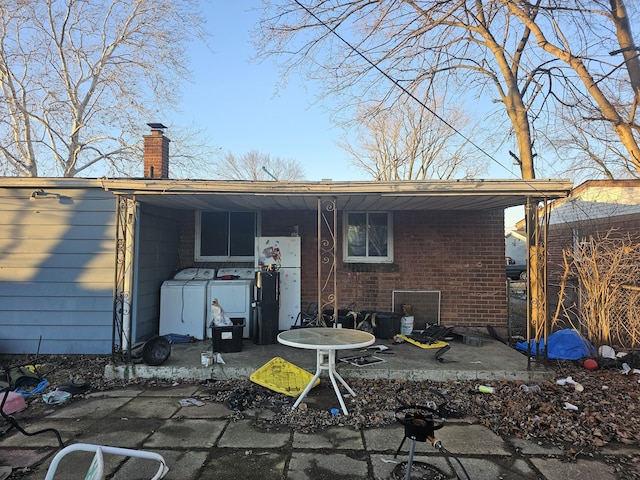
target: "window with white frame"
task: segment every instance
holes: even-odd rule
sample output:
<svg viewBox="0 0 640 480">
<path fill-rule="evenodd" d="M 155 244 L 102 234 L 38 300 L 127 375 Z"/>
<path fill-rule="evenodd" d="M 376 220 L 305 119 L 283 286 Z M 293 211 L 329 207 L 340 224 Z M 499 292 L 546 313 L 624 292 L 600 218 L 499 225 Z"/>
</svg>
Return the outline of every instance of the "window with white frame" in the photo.
<svg viewBox="0 0 640 480">
<path fill-rule="evenodd" d="M 200 211 L 196 213 L 195 261 L 253 261 L 254 255 L 254 247 L 257 225 L 257 215 L 253 212 L 228 212 Z"/>
<path fill-rule="evenodd" d="M 344 262 L 383 263 L 391 263 L 393 259 L 393 240 L 392 217 L 391 212 L 346 212 L 344 216 L 343 253 Z"/>
</svg>

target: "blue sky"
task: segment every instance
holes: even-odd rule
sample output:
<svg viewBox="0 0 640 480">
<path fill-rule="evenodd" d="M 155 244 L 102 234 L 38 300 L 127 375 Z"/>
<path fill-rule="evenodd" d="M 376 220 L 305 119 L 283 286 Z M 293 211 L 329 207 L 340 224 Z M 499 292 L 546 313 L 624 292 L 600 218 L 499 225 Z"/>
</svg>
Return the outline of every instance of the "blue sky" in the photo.
<svg viewBox="0 0 640 480">
<path fill-rule="evenodd" d="M 241 155 L 251 150 L 257 150 L 275 157 L 298 160 L 304 167 L 307 180 L 333 179 L 337 181 L 369 179 L 348 163 L 348 155 L 335 144 L 344 132 L 332 125 L 328 113 L 321 104 L 317 104 L 312 85 L 302 85 L 298 77 L 292 76 L 285 89 L 276 93 L 276 86 L 280 80 L 280 73 L 269 58 L 262 63 L 250 60 L 254 53 L 250 32 L 259 19 L 260 0 L 213 0 L 203 5 L 207 19 L 207 28 L 211 34 L 209 50 L 203 44 L 194 44 L 190 52 L 193 74 L 192 83 L 185 86 L 181 106 L 181 113 L 174 123 L 186 125 L 193 123 L 205 130 L 212 145 L 222 151 Z M 492 171 L 487 177 L 515 179 L 517 175 L 494 164 Z M 522 208 L 508 212 L 506 223 L 508 228 L 522 216 Z M 511 162 L 507 160 L 503 164 L 509 167 Z"/>
<path fill-rule="evenodd" d="M 194 123 L 206 129 L 212 145 L 238 155 L 255 150 L 286 159 L 295 159 L 303 164 L 308 181 L 329 178 L 336 180 L 355 180 L 366 178 L 347 163 L 347 154 L 335 145 L 335 140 L 341 135 L 341 131 L 333 128 L 327 112 L 319 105 L 313 105 L 315 97 L 301 85 L 298 78 L 292 78 L 285 89 L 276 94 L 276 86 L 280 78 L 271 59 L 261 62 L 251 61 L 255 49 L 250 42 L 250 31 L 259 19 L 259 11 L 251 10 L 260 4 L 260 0 L 245 0 L 239 1 L 213 0 L 207 7 L 208 28 L 212 35 L 210 51 L 201 45 L 194 45 L 192 52 L 193 84 L 188 85 L 183 96 L 181 123 Z"/>
</svg>

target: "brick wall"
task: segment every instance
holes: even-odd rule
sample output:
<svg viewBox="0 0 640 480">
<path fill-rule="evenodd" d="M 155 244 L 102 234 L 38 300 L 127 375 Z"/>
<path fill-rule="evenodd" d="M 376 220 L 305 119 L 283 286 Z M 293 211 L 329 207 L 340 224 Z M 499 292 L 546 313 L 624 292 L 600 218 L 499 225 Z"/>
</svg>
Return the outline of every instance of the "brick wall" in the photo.
<svg viewBox="0 0 640 480">
<path fill-rule="evenodd" d="M 152 130 L 150 134 L 144 136 L 144 178 L 160 178 L 165 179 L 169 178 L 169 146 L 170 140 L 164 136 L 160 130 Z"/>
<path fill-rule="evenodd" d="M 504 219 L 502 211 L 486 211 L 457 212 L 393 212 L 394 243 L 394 264 L 354 264 L 342 262 L 342 219 L 339 212 L 336 262 L 338 307 L 362 310 L 390 311 L 392 307 L 392 290 L 441 290 L 441 323 L 450 326 L 467 326 L 506 325 L 506 294 L 504 262 Z M 311 302 L 317 301 L 317 215 L 315 211 L 262 212 L 262 236 L 290 236 L 297 224 L 303 253 L 301 264 L 301 303 L 303 310 Z M 194 214 L 190 212 L 182 217 L 181 232 L 181 269 L 193 265 Z"/>
</svg>

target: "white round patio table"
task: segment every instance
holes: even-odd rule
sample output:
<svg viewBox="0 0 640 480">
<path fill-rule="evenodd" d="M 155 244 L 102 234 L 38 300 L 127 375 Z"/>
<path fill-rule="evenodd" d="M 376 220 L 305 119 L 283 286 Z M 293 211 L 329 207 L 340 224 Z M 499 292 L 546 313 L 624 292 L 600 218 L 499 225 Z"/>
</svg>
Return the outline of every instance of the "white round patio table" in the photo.
<svg viewBox="0 0 640 480">
<path fill-rule="evenodd" d="M 353 349 L 367 347 L 375 342 L 374 335 L 360 330 L 324 327 L 325 328 L 300 328 L 282 332 L 276 337 L 279 343 L 296 348 L 316 350 L 317 358 L 316 373 L 291 408 L 296 408 L 311 389 L 323 370 L 327 371 L 337 397 L 345 415 L 349 415 L 336 380 L 337 378 L 351 395 L 355 396 L 356 394 L 340 375 L 336 372 L 335 354 L 336 350 Z"/>
</svg>

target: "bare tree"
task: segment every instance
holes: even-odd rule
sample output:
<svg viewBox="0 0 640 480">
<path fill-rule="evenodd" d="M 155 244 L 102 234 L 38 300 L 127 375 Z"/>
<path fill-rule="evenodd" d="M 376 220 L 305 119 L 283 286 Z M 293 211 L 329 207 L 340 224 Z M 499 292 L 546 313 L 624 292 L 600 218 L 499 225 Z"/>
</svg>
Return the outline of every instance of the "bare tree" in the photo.
<svg viewBox="0 0 640 480">
<path fill-rule="evenodd" d="M 568 3 L 536 1 L 536 9 L 531 9 L 531 2 L 523 0 L 500 0 L 508 8 L 510 13 L 530 29 L 538 47 L 550 56 L 553 61 L 558 61 L 562 89 L 554 91 L 561 107 L 578 109 L 583 121 L 604 123 L 616 137 L 626 151 L 628 161 L 636 173 L 640 174 L 640 162 L 639 127 L 636 113 L 640 96 L 640 62 L 638 58 L 639 49 L 635 45 L 624 0 L 587 0 Z M 616 61 L 614 57 L 622 57 L 622 61 Z"/>
<path fill-rule="evenodd" d="M 178 84 L 189 74 L 184 53 L 186 43 L 196 36 L 203 37 L 202 21 L 196 0 L 109 0 L 88 2 L 79 0 L 7 0 L 0 4 L 0 148 L 0 168 L 4 174 L 35 177 L 41 175 L 72 177 L 97 171 L 130 172 L 146 122 L 159 120 L 179 101 Z"/>
<path fill-rule="evenodd" d="M 621 178 L 640 178 L 640 173 L 629 160 L 629 155 L 622 144 L 605 122 L 588 122 L 577 109 L 567 110 L 558 113 L 555 132 L 550 141 L 555 147 L 555 158 L 571 159 L 561 165 L 563 173 L 573 179 L 575 184 L 594 178 L 616 179 Z"/>
<path fill-rule="evenodd" d="M 363 0 L 322 1 L 306 2 L 305 8 L 295 0 L 286 0 L 274 5 L 267 4 L 257 43 L 261 55 L 276 55 L 281 62 L 285 74 L 302 67 L 311 79 L 320 81 L 325 88 L 324 94 L 349 95 L 359 104 L 365 96 L 368 100 L 390 101 L 404 93 L 419 91 L 433 94 L 437 79 L 460 92 L 472 90 L 485 97 L 491 86 L 511 123 L 511 128 L 518 147 L 517 157 L 523 178 L 535 178 L 532 127 L 545 97 L 540 82 L 548 72 L 529 67 L 535 59 L 527 58 L 530 32 L 521 22 L 513 22 L 509 10 L 498 0 L 468 2 L 463 0 L 433 1 L 389 0 L 374 3 Z M 354 48 L 346 47 L 345 40 Z"/>
<path fill-rule="evenodd" d="M 380 111 L 377 107 L 371 108 L 361 107 L 357 112 L 355 125 L 360 126 L 355 146 L 346 139 L 339 144 L 343 149 L 349 153 L 353 164 L 377 180 L 407 180 L 446 179 L 465 177 L 475 177 L 487 169 L 487 159 L 478 158 L 477 152 L 469 150 L 469 144 L 453 130 L 447 126 L 420 105 L 410 99 L 394 103 L 389 109 Z M 470 121 L 460 108 L 438 108 L 438 101 L 427 101 L 432 111 L 437 110 L 460 130 L 465 130 L 469 127 Z"/>
<path fill-rule="evenodd" d="M 262 153 L 256 150 L 252 150 L 242 155 L 238 156 L 229 151 L 214 162 L 214 177 L 225 180 L 240 180 L 267 181 L 271 180 L 284 181 L 303 180 L 305 175 L 303 167 L 297 160 L 272 157 L 268 154 Z"/>
<path fill-rule="evenodd" d="M 307 1 L 285 0 L 275 5 L 266 2 L 257 42 L 260 54 L 276 55 L 286 74 L 301 69 L 310 79 L 322 82 L 325 95 L 346 95 L 345 108 L 364 99 L 388 102 L 420 87 L 429 91 L 440 77 L 459 92 L 472 92 L 480 97 L 490 95 L 502 108 L 511 128 L 506 133 L 515 139 L 518 151 L 509 153 L 519 162 L 522 178 L 534 178 L 536 151 L 545 148 L 547 139 L 556 140 L 553 119 L 557 112 L 577 111 L 574 117 L 607 123 L 609 143 L 620 141 L 633 170 L 640 171 L 635 114 L 639 98 L 640 64 L 624 0 L 577 0 L 570 2 L 539 0 L 383 0 L 375 3 L 364 0 Z"/>
</svg>

